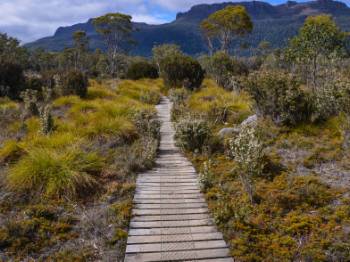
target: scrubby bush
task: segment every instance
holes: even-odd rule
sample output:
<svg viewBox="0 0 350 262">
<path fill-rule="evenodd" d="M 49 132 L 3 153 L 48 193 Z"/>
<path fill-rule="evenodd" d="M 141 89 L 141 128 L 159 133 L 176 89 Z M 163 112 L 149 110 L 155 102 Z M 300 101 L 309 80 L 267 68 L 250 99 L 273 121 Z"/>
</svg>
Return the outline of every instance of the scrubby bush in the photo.
<svg viewBox="0 0 350 262">
<path fill-rule="evenodd" d="M 200 87 L 203 81 L 204 77 L 204 71 L 198 61 L 197 61 L 190 57 L 182 55 L 173 55 L 175 56 L 167 57 L 163 62 L 163 66 L 162 77 L 164 78 L 165 84 L 169 87 L 184 87 L 191 90 L 195 89 Z"/>
<path fill-rule="evenodd" d="M 176 105 L 183 104 L 189 96 L 189 91 L 185 89 L 171 89 L 169 92 L 168 96 L 172 103 L 174 103 Z"/>
<path fill-rule="evenodd" d="M 129 79 L 136 80 L 144 78 L 148 78 L 155 79 L 159 77 L 158 72 L 158 70 L 156 66 L 146 61 L 139 61 L 131 64 L 126 74 L 126 78 Z"/>
<path fill-rule="evenodd" d="M 28 76 L 30 77 L 26 77 L 26 81 L 25 85 L 26 89 L 28 89 L 35 90 L 40 92 L 41 91 L 43 86 L 44 86 L 44 83 L 42 79 L 38 77 L 34 76 Z"/>
<path fill-rule="evenodd" d="M 186 150 L 193 151 L 197 151 L 195 150 L 201 151 L 207 144 L 208 146 L 209 141 L 212 136 L 211 131 L 206 121 L 198 119 L 194 119 L 190 117 L 184 118 L 179 121 L 175 127 L 176 131 L 175 138 L 177 140 L 177 144 L 181 147 Z"/>
<path fill-rule="evenodd" d="M 161 122 L 157 119 L 155 114 L 153 114 L 138 112 L 134 117 L 134 122 L 140 134 L 142 134 L 147 137 L 155 139 L 159 139 L 160 137 L 160 132 Z"/>
<path fill-rule="evenodd" d="M 246 87 L 255 100 L 258 112 L 260 114 L 271 117 L 275 123 L 281 123 L 289 125 L 293 125 L 309 119 L 310 114 L 310 107 L 308 103 L 308 96 L 306 92 L 302 90 L 299 83 L 296 78 L 288 74 L 281 72 L 257 72 L 251 74 L 246 82 Z"/>
<path fill-rule="evenodd" d="M 258 175 L 262 173 L 264 166 L 264 147 L 259 137 L 256 127 L 244 126 L 237 137 L 231 140 L 230 141 L 230 154 L 238 164 L 240 170 L 238 171 L 244 188 L 249 197 L 251 202 L 254 203 L 254 189 L 253 178 Z"/>
<path fill-rule="evenodd" d="M 215 80 L 217 84 L 226 89 L 231 90 L 236 90 L 240 88 L 239 85 L 238 76 L 248 74 L 248 70 L 246 66 L 241 62 L 231 57 L 227 53 L 221 52 L 217 52 L 216 54 L 203 60 L 204 68 L 209 75 Z"/>
<path fill-rule="evenodd" d="M 4 63 L 0 64 L 0 96 L 7 96 L 11 98 L 12 99 L 18 99 L 20 95 L 21 91 L 25 90 L 25 81 L 22 67 L 20 65 L 11 63 Z"/>
<path fill-rule="evenodd" d="M 312 113 L 311 120 L 314 122 L 324 121 L 329 119 L 331 117 L 337 115 L 341 112 L 349 113 L 348 107 L 349 109 L 350 87 L 350 81 L 342 79 L 338 79 L 336 80 L 328 81 L 321 86 L 318 86 L 317 89 L 312 92 L 310 100 L 312 107 Z"/>
<path fill-rule="evenodd" d="M 38 92 L 37 90 L 27 89 L 25 91 L 21 92 L 20 97 L 22 98 L 24 105 L 24 109 L 22 113 L 22 116 L 23 120 L 34 115 L 35 116 L 37 116 L 39 113 L 38 102 Z"/>
<path fill-rule="evenodd" d="M 85 98 L 87 94 L 88 88 L 88 80 L 86 76 L 82 72 L 76 71 L 70 71 L 62 76 L 61 81 L 62 81 L 62 85 L 60 88 L 61 95 L 76 95 L 82 98 Z"/>
</svg>

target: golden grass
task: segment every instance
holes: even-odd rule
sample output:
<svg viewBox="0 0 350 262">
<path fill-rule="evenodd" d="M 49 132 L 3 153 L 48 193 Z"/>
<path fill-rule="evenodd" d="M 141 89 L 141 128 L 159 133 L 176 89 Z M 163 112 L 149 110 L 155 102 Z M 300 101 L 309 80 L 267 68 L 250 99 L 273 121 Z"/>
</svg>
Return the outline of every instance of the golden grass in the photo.
<svg viewBox="0 0 350 262">
<path fill-rule="evenodd" d="M 155 114 L 154 104 L 159 102 L 161 83 L 156 80 L 142 80 L 138 81 L 122 81 L 117 90 L 112 90 L 107 83 L 99 83 L 95 81 L 90 81 L 90 86 L 86 100 L 75 96 L 66 96 L 56 99 L 53 103 L 55 112 L 59 112 L 58 116 L 54 117 L 55 129 L 50 135 L 44 135 L 40 133 L 40 122 L 37 116 L 26 120 L 26 136 L 19 142 L 12 140 L 5 143 L 0 149 L 0 162 L 11 160 L 7 180 L 8 187 L 15 191 L 27 192 L 34 196 L 45 196 L 57 198 L 66 197 L 75 198 L 96 185 L 95 175 L 98 176 L 104 166 L 103 159 L 97 154 L 98 148 L 93 148 L 91 142 L 100 138 L 113 139 L 122 138 L 118 141 L 132 142 L 139 137 L 138 131 L 134 123 L 135 115 L 139 113 Z M 16 123 L 14 127 L 19 130 L 20 126 Z M 1 99 L 0 105 L 6 103 Z"/>
<path fill-rule="evenodd" d="M 18 108 L 18 104 L 15 102 L 14 102 L 7 98 L 1 98 L 0 96 L 0 110 L 19 109 Z"/>
<path fill-rule="evenodd" d="M 252 101 L 248 94 L 244 92 L 233 92 L 227 91 L 220 87 L 216 85 L 214 81 L 209 79 L 206 79 L 203 84 L 203 88 L 197 92 L 191 95 L 188 101 L 188 105 L 192 112 L 201 115 L 215 118 L 224 113 L 231 114 L 232 118 L 230 122 L 236 123 L 245 119 L 244 118 L 252 113 Z"/>
<path fill-rule="evenodd" d="M 20 147 L 16 141 L 14 140 L 9 140 L 4 143 L 4 144 L 0 149 L 0 163 L 5 162 L 10 162 L 18 157 L 22 154 L 22 151 Z"/>
<path fill-rule="evenodd" d="M 136 81 L 126 80 L 122 82 L 118 85 L 117 92 L 118 94 L 149 104 L 156 104 L 159 102 L 160 98 L 160 93 L 162 84 L 161 80 L 143 79 L 142 80 Z"/>
</svg>

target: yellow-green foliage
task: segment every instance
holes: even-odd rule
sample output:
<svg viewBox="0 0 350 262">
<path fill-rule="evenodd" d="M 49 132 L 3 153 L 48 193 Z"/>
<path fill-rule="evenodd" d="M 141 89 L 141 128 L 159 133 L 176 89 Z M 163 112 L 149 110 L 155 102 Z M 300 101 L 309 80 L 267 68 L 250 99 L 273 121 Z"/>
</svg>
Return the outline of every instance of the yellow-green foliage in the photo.
<svg viewBox="0 0 350 262">
<path fill-rule="evenodd" d="M 22 151 L 17 142 L 13 140 L 8 140 L 4 145 L 4 146 L 0 148 L 0 163 L 5 162 L 11 162 L 19 157 L 22 153 Z"/>
<path fill-rule="evenodd" d="M 158 98 L 146 102 L 156 104 L 159 99 L 159 88 L 151 85 L 153 83 L 147 83 L 145 79 L 140 83 L 133 81 L 129 81 L 121 82 L 119 89 L 115 92 L 100 85 L 93 81 L 96 85 L 91 87 L 88 93 L 88 99 L 83 100 L 75 96 L 65 97 L 61 97 L 53 103 L 57 107 L 69 107 L 67 117 L 66 125 L 63 125 L 63 129 L 76 133 L 80 136 L 90 138 L 98 136 L 118 136 L 130 139 L 136 136 L 136 132 L 135 127 L 132 122 L 134 115 L 138 112 L 154 112 L 154 108 L 150 105 L 142 103 L 142 95 L 152 93 L 152 97 L 157 95 Z"/>
<path fill-rule="evenodd" d="M 7 98 L 1 98 L 0 96 L 0 110 L 17 109 L 18 109 L 18 104 L 14 102 Z"/>
<path fill-rule="evenodd" d="M 128 80 L 124 81 L 118 85 L 117 92 L 118 94 L 125 95 L 136 100 L 137 100 L 150 104 L 156 104 L 159 102 L 160 98 L 160 91 L 162 84 L 161 80 L 144 79 L 142 80 L 136 81 L 132 81 Z"/>
<path fill-rule="evenodd" d="M 79 149 L 74 147 L 68 148 L 64 150 L 57 150 L 39 147 L 31 150 L 12 167 L 7 178 L 7 182 L 10 188 L 16 191 L 26 192 L 30 194 L 36 193 L 43 194 L 44 196 L 61 198 L 62 197 L 75 198 L 89 193 L 89 189 L 93 189 L 97 183 L 93 175 L 99 173 L 103 166 L 103 159 L 95 153 L 86 153 Z"/>
<path fill-rule="evenodd" d="M 204 83 L 202 89 L 195 93 L 190 97 L 188 101 L 188 105 L 192 113 L 203 116 L 208 117 L 213 120 L 215 120 L 232 123 L 238 123 L 243 120 L 252 113 L 251 109 L 252 101 L 248 95 L 243 92 L 239 93 L 227 91 L 219 87 L 215 84 L 213 80 L 206 79 Z"/>
<path fill-rule="evenodd" d="M 95 81 L 91 81 L 91 85 L 86 99 L 82 99 L 76 96 L 67 96 L 61 97 L 54 101 L 54 110 L 60 112 L 55 118 L 55 131 L 46 136 L 40 133 L 40 123 L 38 118 L 33 117 L 25 121 L 27 135 L 20 141 L 8 141 L 0 149 L 0 162 L 11 162 L 10 170 L 8 171 L 7 182 L 10 188 L 16 191 L 27 192 L 34 196 L 44 195 L 50 197 L 57 197 L 68 196 L 73 198 L 77 197 L 96 184 L 96 178 L 102 170 L 104 164 L 98 152 L 98 148 L 92 149 L 90 141 L 97 139 L 112 139 L 129 143 L 133 142 L 139 136 L 137 128 L 134 123 L 135 115 L 139 113 L 154 114 L 155 110 L 154 105 L 160 100 L 160 86 L 159 81 L 153 80 L 142 80 L 138 81 L 122 81 L 117 91 L 110 89 L 105 83 L 101 84 Z"/>
</svg>

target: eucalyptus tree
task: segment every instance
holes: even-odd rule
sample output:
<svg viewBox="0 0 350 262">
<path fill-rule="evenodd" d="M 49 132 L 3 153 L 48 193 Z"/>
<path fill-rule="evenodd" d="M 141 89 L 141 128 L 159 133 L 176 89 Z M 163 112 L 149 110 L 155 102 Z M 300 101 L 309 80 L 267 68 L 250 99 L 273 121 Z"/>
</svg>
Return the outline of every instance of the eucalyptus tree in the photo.
<svg viewBox="0 0 350 262">
<path fill-rule="evenodd" d="M 174 44 L 161 44 L 163 45 L 159 45 L 155 46 L 152 50 L 153 56 L 153 58 L 158 68 L 158 72 L 160 76 L 162 72 L 162 65 L 167 58 L 179 55 L 182 55 L 182 52 L 179 46 Z"/>
<path fill-rule="evenodd" d="M 330 15 L 319 15 L 317 16 L 311 16 L 307 18 L 304 24 L 301 28 L 298 35 L 291 40 L 286 51 L 287 58 L 291 61 L 306 68 L 304 73 L 309 79 L 311 76 L 311 82 L 315 88 L 316 87 L 318 74 L 321 66 L 320 60 L 323 59 L 328 61 L 333 58 L 340 57 L 345 49 L 345 36 L 346 36 L 336 24 Z M 330 67 L 330 63 L 326 62 L 326 67 Z"/>
<path fill-rule="evenodd" d="M 103 16 L 93 19 L 93 23 L 97 32 L 103 37 L 107 48 L 107 52 L 108 68 L 109 74 L 113 77 L 117 77 L 118 71 L 118 58 L 120 53 L 124 53 L 128 46 L 133 43 L 132 38 L 133 25 L 131 21 L 132 17 L 131 16 L 119 13 L 110 13 Z"/>
<path fill-rule="evenodd" d="M 202 31 L 207 40 L 207 41 L 211 54 L 214 50 L 214 43 L 217 39 L 221 46 L 221 50 L 225 52 L 229 52 L 231 45 L 233 41 L 236 37 L 241 37 L 247 34 L 252 32 L 253 28 L 253 24 L 249 15 L 244 7 L 239 5 L 235 6 L 231 5 L 223 9 L 216 12 L 212 14 L 206 19 L 202 21 L 201 26 Z"/>
<path fill-rule="evenodd" d="M 84 62 L 87 51 L 88 53 L 89 45 L 89 39 L 85 31 L 75 31 L 73 35 L 75 53 L 74 64 L 75 70 L 79 69 L 83 71 L 85 71 L 85 64 Z"/>
</svg>

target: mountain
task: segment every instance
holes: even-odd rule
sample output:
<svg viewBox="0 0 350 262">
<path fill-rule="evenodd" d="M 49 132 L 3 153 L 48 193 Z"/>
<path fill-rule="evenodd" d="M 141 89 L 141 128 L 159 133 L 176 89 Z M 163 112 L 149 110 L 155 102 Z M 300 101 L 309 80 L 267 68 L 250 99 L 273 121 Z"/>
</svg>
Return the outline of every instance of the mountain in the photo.
<svg viewBox="0 0 350 262">
<path fill-rule="evenodd" d="M 187 12 L 177 14 L 176 20 L 170 23 L 158 25 L 150 25 L 143 23 L 134 23 L 135 30 L 134 37 L 138 44 L 131 52 L 135 55 L 149 56 L 154 45 L 166 43 L 172 43 L 180 45 L 183 51 L 191 55 L 195 55 L 206 52 L 206 47 L 200 32 L 199 26 L 200 22 L 211 14 L 229 5 L 244 5 L 251 17 L 254 23 L 254 29 L 251 35 L 245 38 L 243 42 L 249 43 L 253 48 L 258 46 L 259 43 L 264 40 L 269 41 L 273 47 L 282 47 L 287 43 L 288 39 L 295 35 L 307 16 L 323 13 L 329 14 L 333 16 L 338 24 L 344 30 L 348 31 L 350 28 L 350 8 L 345 4 L 341 2 L 330 0 L 318 0 L 308 2 L 298 3 L 293 1 L 289 1 L 280 5 L 272 5 L 268 3 L 258 1 L 244 2 L 229 2 L 214 4 L 203 4 L 194 6 Z M 26 45 L 29 49 L 42 48 L 52 51 L 60 51 L 67 47 L 72 47 L 72 34 L 78 30 L 83 30 L 87 32 L 91 42 L 90 46 L 92 50 L 98 48 L 104 49 L 103 41 L 95 31 L 91 19 L 87 22 L 67 27 L 59 27 L 53 36 L 40 39 Z"/>
</svg>

